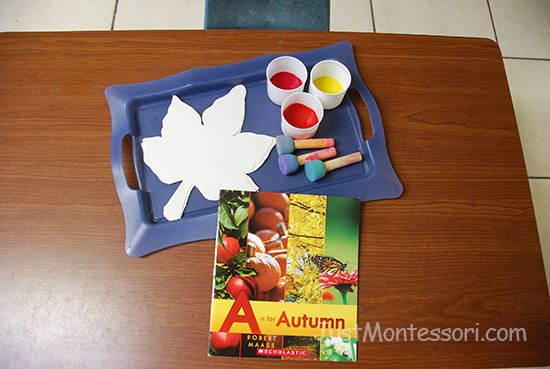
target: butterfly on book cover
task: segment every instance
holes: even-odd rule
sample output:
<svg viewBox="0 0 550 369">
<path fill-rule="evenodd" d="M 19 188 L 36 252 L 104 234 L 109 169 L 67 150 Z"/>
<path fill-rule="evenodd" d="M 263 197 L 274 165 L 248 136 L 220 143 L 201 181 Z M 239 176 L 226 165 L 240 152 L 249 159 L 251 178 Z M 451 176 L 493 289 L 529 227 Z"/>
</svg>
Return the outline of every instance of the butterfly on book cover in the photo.
<svg viewBox="0 0 550 369">
<path fill-rule="evenodd" d="M 326 256 L 315 255 L 310 259 L 315 263 L 322 273 L 327 271 L 336 273 L 339 270 L 344 271 L 347 265 L 332 257 Z"/>
</svg>

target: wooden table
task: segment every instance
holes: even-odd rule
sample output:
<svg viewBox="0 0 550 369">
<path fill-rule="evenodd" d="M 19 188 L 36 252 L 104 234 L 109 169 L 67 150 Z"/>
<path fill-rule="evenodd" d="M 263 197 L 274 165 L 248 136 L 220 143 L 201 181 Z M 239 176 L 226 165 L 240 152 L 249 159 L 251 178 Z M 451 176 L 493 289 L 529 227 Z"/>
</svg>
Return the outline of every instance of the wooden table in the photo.
<svg viewBox="0 0 550 369">
<path fill-rule="evenodd" d="M 405 189 L 401 198 L 364 203 L 361 211 L 359 313 L 359 326 L 380 324 L 382 332 L 387 328 L 471 329 L 467 341 L 403 341 L 368 340 L 359 343 L 359 363 L 340 366 L 378 368 L 401 367 L 480 367 L 537 366 L 550 364 L 550 303 L 524 161 L 502 60 L 497 44 L 485 39 L 372 34 L 270 31 L 159 31 L 151 32 L 8 33 L 0 34 L 0 191 L 3 215 L 0 222 L 0 368 L 147 368 L 284 366 L 279 360 L 207 358 L 209 315 L 214 242 L 209 240 L 173 247 L 136 260 L 124 253 L 124 219 L 112 179 L 109 152 L 111 118 L 104 91 L 107 86 L 152 80 L 193 68 L 237 62 L 268 53 L 287 53 L 313 49 L 346 39 L 353 44 L 359 72 L 377 100 L 384 123 L 389 156 Z M 527 340 L 482 341 L 487 331 L 490 339 L 503 338 L 509 328 L 524 328 Z M 364 131 L 368 132 L 368 117 L 360 107 Z M 480 332 L 476 342 L 473 328 Z"/>
</svg>

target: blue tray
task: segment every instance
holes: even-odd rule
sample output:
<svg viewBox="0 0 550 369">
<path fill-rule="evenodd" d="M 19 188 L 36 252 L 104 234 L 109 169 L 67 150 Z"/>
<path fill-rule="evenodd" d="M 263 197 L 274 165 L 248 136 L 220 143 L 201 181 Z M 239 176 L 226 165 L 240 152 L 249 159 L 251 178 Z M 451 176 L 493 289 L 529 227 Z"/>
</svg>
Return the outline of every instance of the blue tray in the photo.
<svg viewBox="0 0 550 369">
<path fill-rule="evenodd" d="M 111 161 L 114 180 L 124 214 L 126 229 L 126 251 L 129 256 L 139 257 L 170 246 L 203 239 L 215 238 L 217 226 L 217 202 L 206 200 L 196 188 L 192 190 L 182 218 L 175 221 L 167 221 L 162 214 L 163 207 L 180 183 L 169 185 L 162 183 L 144 162 L 140 143 L 144 137 L 160 136 L 162 120 L 166 114 L 172 95 L 176 95 L 200 114 L 218 98 L 228 93 L 235 85 L 242 84 L 247 87 L 246 104 L 246 114 L 242 131 L 276 136 L 282 134 L 280 126 L 280 107 L 271 102 L 267 96 L 265 70 L 269 62 L 281 54 L 269 54 L 234 64 L 212 67 L 191 69 L 166 78 L 135 84 L 109 86 L 105 92 L 112 116 Z M 360 122 L 355 108 L 348 95 L 337 109 L 326 111 L 316 137 L 333 137 L 339 157 L 359 150 L 363 155 L 363 162 L 329 172 L 323 179 L 313 183 L 308 181 L 302 169 L 288 176 L 282 175 L 278 169 L 277 153 L 274 147 L 265 163 L 256 171 L 249 174 L 261 191 L 316 194 L 339 196 L 358 197 L 365 201 L 397 197 L 401 195 L 403 188 L 393 169 L 387 153 L 382 122 L 375 100 L 360 76 L 356 67 L 351 43 L 343 41 L 323 48 L 291 54 L 304 62 L 309 71 L 318 62 L 325 59 L 337 59 L 348 67 L 352 75 L 351 88 L 357 90 L 365 102 L 370 115 L 373 134 L 371 138 L 364 142 Z M 122 138 L 128 134 L 132 136 L 134 163 L 140 190 L 132 190 L 127 184 L 122 162 Z"/>
</svg>

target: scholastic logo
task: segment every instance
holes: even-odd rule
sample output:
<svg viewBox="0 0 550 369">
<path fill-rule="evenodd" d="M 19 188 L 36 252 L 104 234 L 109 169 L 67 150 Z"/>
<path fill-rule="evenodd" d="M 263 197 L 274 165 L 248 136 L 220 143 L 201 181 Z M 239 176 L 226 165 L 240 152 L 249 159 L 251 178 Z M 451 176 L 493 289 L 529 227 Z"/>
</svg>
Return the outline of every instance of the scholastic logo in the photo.
<svg viewBox="0 0 550 369">
<path fill-rule="evenodd" d="M 291 356 L 296 356 L 307 357 L 307 350 L 303 350 L 281 349 L 272 349 L 258 348 L 257 350 L 257 354 L 260 355 L 275 355 L 280 356 L 278 355 Z"/>
</svg>

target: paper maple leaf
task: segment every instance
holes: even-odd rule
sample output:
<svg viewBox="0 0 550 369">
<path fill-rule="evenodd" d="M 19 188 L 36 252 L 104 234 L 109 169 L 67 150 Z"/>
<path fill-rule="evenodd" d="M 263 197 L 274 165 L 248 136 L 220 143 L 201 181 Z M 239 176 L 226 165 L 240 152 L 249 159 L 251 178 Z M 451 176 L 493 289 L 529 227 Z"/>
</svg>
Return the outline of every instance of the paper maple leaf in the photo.
<svg viewBox="0 0 550 369">
<path fill-rule="evenodd" d="M 207 200 L 218 200 L 220 189 L 257 191 L 258 187 L 247 174 L 259 168 L 267 158 L 276 141 L 270 136 L 256 134 L 248 132 L 240 133 L 244 121 L 246 88 L 242 85 L 237 85 L 226 95 L 219 98 L 207 109 L 203 112 L 202 118 L 192 107 L 180 100 L 177 96 L 173 96 L 167 113 L 163 120 L 163 125 L 160 136 L 144 138 L 142 142 L 144 161 L 164 184 L 172 184 L 181 181 L 181 183 L 165 206 L 162 213 L 167 220 L 175 220 L 181 217 L 192 189 L 196 186 Z"/>
</svg>

